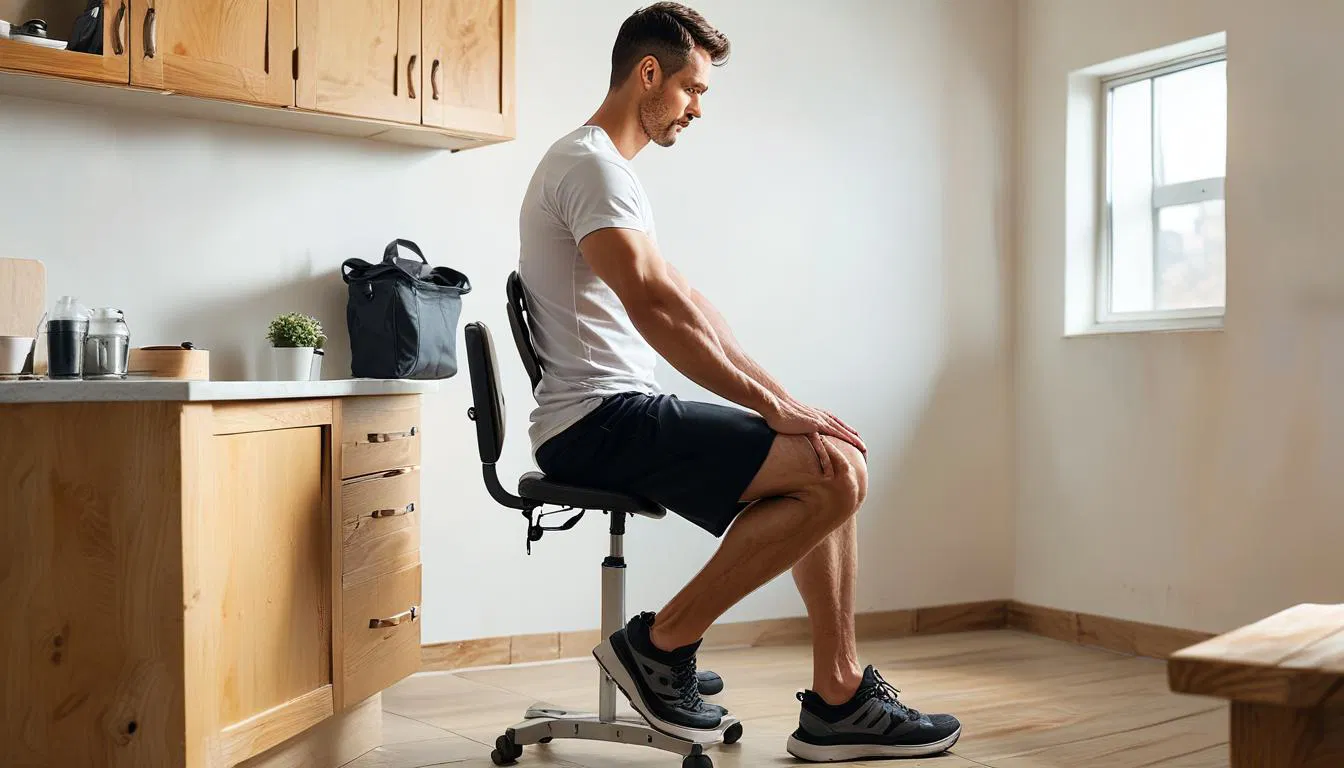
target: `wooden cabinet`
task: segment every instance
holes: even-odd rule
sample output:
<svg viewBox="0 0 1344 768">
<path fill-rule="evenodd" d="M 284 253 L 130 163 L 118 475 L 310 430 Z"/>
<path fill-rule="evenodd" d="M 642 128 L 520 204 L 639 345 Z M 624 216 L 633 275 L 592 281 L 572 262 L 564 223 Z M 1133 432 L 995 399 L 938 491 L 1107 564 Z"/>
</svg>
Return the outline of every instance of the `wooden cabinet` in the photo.
<svg viewBox="0 0 1344 768">
<path fill-rule="evenodd" d="M 201 768 L 252 766 L 288 765 L 298 738 L 332 742 L 329 724 L 357 714 L 378 720 L 365 701 L 420 668 L 421 612 L 418 465 L 419 396 L 229 402 L 55 403 L 0 406 L 0 434 L 28 436 L 20 440 L 0 440 L 0 507 L 12 517 L 9 536 L 0 537 L 0 599 L 7 607 L 0 635 L 0 765 L 167 765 Z M 336 738 L 343 747 L 372 747 L 378 731 Z M 372 474 L 346 476 L 346 438 L 360 456 L 355 466 Z M 395 431 L 414 431 L 415 441 L 381 439 Z"/>
<path fill-rule="evenodd" d="M 177 114 L 369 138 L 423 146 L 463 149 L 515 138 L 515 0 L 105 0 L 104 55 L 79 54 L 0 39 L 0 93 L 111 105 L 143 106 Z M 66 36 L 84 0 L 0 0 L 0 18 L 26 18 L 36 8 L 53 16 L 52 34 Z M 131 86 L 123 90 L 72 86 L 82 80 Z M 14 77 L 15 72 L 45 78 Z"/>
<path fill-rule="evenodd" d="M 131 61 L 131 85 L 205 97 L 286 107 L 294 105 L 295 0 L 132 0 L 132 28 L 138 32 Z"/>
<path fill-rule="evenodd" d="M 299 29 L 298 106 L 308 110 L 418 124 L 420 120 L 421 72 L 420 61 L 420 0 L 346 0 L 338 4 L 323 0 L 298 0 Z"/>
<path fill-rule="evenodd" d="M 423 103 L 423 121 L 425 125 L 456 128 L 494 136 L 511 137 L 515 134 L 514 101 L 514 23 L 515 0 L 421 0 L 423 12 L 422 30 L 424 57 L 428 64 L 428 97 Z"/>
<path fill-rule="evenodd" d="M 54 49 L 8 39 L 0 39 L 0 69 L 27 72 L 58 77 L 107 83 L 128 84 L 130 80 L 130 43 L 129 28 L 130 0 L 107 0 L 99 11 L 104 16 L 103 33 L 103 51 L 101 55 Z M 68 38 L 78 14 L 84 9 L 85 3 L 68 0 L 0 0 L 0 18 L 17 25 L 32 19 L 42 19 L 49 24 L 48 37 L 63 40 Z"/>
</svg>

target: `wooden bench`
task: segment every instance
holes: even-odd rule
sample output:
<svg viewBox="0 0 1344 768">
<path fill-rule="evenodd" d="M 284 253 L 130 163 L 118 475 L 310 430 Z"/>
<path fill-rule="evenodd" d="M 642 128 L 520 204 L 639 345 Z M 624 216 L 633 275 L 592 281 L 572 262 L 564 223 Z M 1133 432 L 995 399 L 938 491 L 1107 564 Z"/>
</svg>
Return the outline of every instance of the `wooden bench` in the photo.
<svg viewBox="0 0 1344 768">
<path fill-rule="evenodd" d="M 1168 660 L 1168 683 L 1174 692 L 1222 698 L 1231 701 L 1230 746 L 1232 768 L 1337 768 L 1344 765 L 1344 605 L 1300 604 L 1255 623 L 1175 652 Z"/>
</svg>

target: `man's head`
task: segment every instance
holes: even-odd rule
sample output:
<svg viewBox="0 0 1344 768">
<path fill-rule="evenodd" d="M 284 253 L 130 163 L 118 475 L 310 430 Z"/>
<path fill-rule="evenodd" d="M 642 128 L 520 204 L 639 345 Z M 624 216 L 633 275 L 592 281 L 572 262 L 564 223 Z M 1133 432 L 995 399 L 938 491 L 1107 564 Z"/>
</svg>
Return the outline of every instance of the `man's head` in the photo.
<svg viewBox="0 0 1344 768">
<path fill-rule="evenodd" d="M 700 97 L 708 88 L 708 74 L 711 65 L 721 65 L 727 61 L 731 47 L 727 38 L 713 27 L 695 10 L 675 2 L 659 2 L 635 12 L 625 21 L 618 34 L 612 53 L 611 90 L 629 89 L 638 106 L 640 124 L 649 139 L 662 146 L 670 146 L 676 141 L 677 133 L 693 119 L 701 116 Z"/>
</svg>

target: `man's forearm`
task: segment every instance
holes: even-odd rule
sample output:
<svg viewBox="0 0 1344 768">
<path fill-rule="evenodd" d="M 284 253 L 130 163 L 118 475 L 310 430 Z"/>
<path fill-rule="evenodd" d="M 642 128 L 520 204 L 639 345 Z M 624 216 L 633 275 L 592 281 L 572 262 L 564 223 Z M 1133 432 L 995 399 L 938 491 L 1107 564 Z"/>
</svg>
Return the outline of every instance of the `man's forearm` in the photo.
<svg viewBox="0 0 1344 768">
<path fill-rule="evenodd" d="M 638 330 L 667 361 L 694 382 L 722 397 L 763 414 L 777 398 L 775 391 L 740 367 L 730 356 L 713 323 L 690 296 L 673 289 L 630 316 Z"/>
<path fill-rule="evenodd" d="M 783 386 L 758 364 L 746 354 L 736 339 L 722 314 L 701 294 L 693 288 L 689 290 L 693 301 L 711 324 L 726 356 L 741 371 L 780 399 L 787 399 L 789 395 Z"/>
</svg>

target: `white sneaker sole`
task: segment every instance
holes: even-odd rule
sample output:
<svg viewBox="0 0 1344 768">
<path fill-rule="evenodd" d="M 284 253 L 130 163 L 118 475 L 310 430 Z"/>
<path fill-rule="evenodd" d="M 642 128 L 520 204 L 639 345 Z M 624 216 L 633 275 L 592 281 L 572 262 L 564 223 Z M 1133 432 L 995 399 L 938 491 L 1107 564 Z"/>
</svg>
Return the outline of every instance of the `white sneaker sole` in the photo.
<svg viewBox="0 0 1344 768">
<path fill-rule="evenodd" d="M 786 750 L 792 755 L 800 759 L 811 762 L 841 762 L 868 759 L 922 757 L 940 754 L 951 748 L 957 741 L 962 733 L 959 727 L 954 733 L 935 743 L 920 745 L 886 746 L 880 745 L 847 745 L 825 746 L 813 745 L 790 736 Z"/>
<path fill-rule="evenodd" d="M 639 697 L 630 693 L 638 690 L 633 679 L 619 659 L 608 638 L 593 650 L 593 655 L 604 670 L 616 683 L 619 690 L 631 705 L 653 728 L 666 735 L 699 744 L 714 744 L 723 741 L 723 732 L 731 724 L 726 716 L 718 729 L 694 729 L 676 725 L 657 718 L 645 707 Z"/>
</svg>

